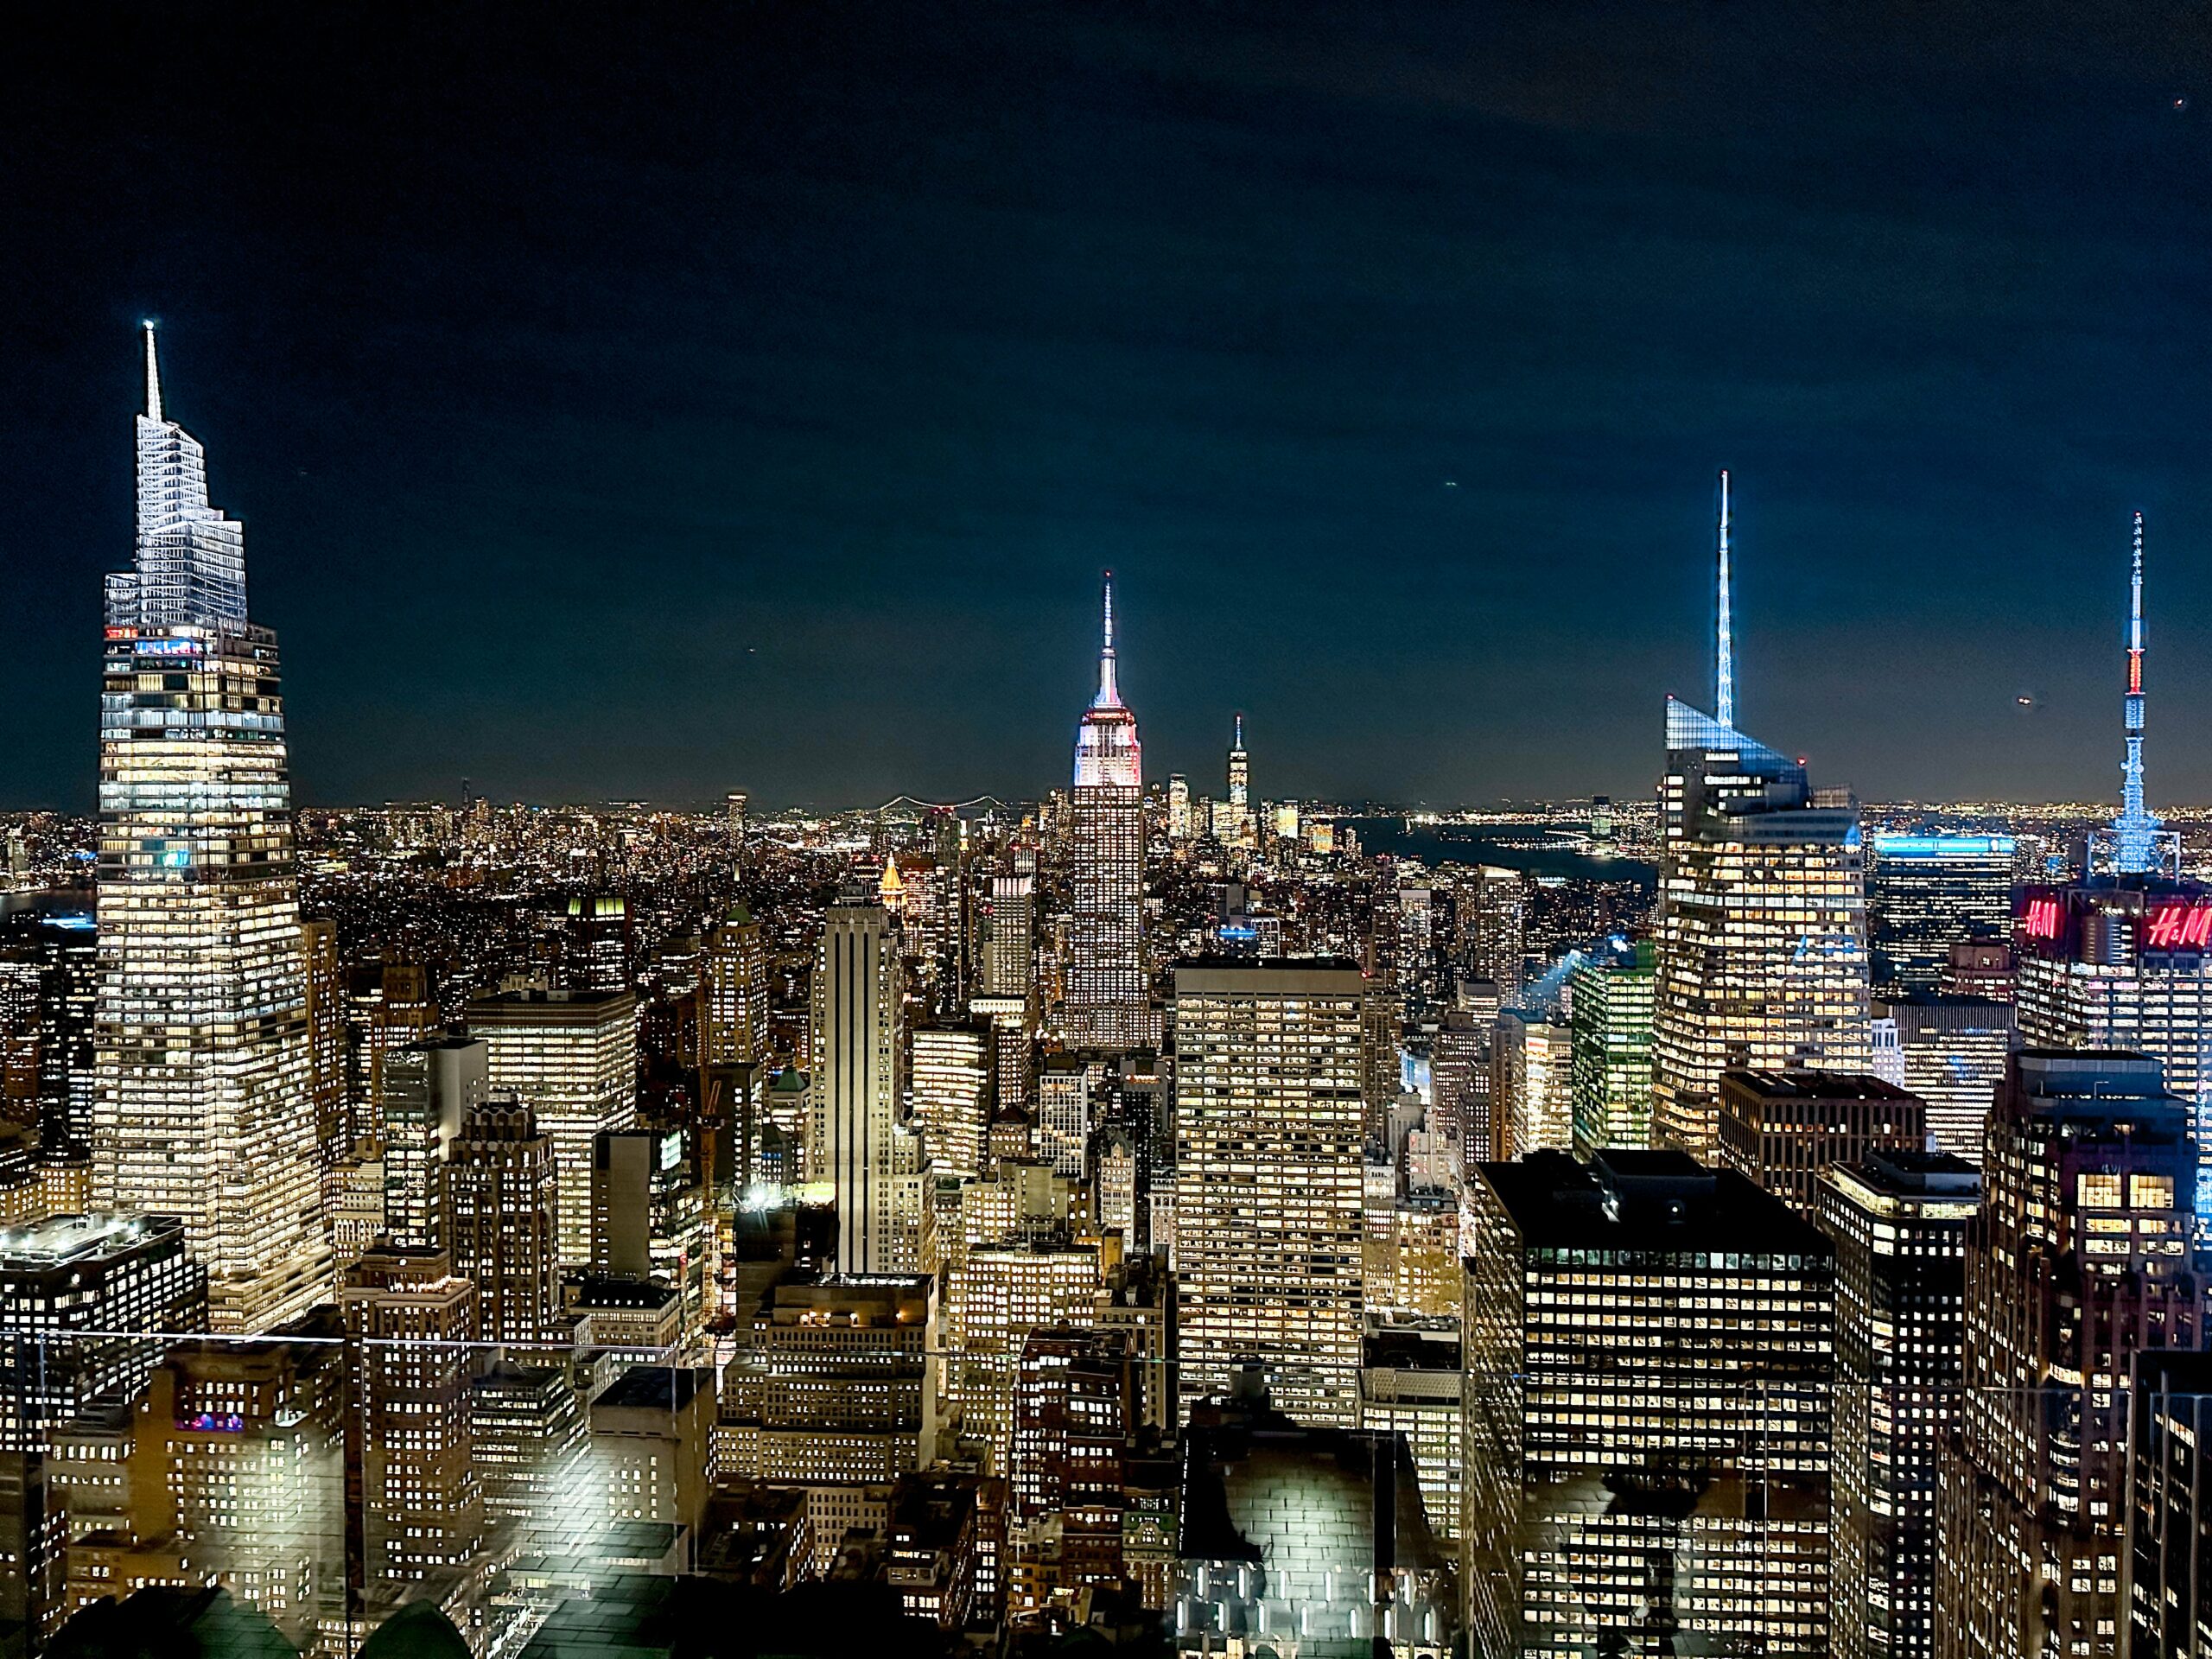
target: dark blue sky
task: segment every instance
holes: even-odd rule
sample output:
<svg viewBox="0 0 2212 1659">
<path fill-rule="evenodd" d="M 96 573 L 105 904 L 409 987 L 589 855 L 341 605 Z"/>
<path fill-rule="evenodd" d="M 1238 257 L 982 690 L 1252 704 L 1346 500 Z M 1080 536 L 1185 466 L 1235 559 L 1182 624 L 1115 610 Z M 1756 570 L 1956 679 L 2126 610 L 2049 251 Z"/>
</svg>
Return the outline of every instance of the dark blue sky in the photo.
<svg viewBox="0 0 2212 1659">
<path fill-rule="evenodd" d="M 739 785 L 772 802 L 1038 791 L 1060 780 L 1090 675 L 1097 569 L 1121 572 L 1125 690 L 1144 728 L 1149 771 L 1215 787 L 1232 709 L 1245 709 L 1259 792 L 1452 798 L 1649 789 L 1664 691 L 1706 696 L 1713 468 L 1737 477 L 1742 723 L 1865 794 L 2115 794 L 2127 511 L 2151 514 L 2153 800 L 2211 799 L 2212 535 L 2212 29 L 2205 4 L 1448 4 L 774 6 L 671 10 L 140 6 L 22 35 L 2 86 L 11 202 L 0 245 L 0 496 L 15 647 L 0 658 L 0 804 L 90 803 L 100 572 L 127 559 L 136 318 L 162 317 L 170 410 L 208 445 L 216 500 L 245 521 L 256 616 L 283 634 L 296 777 L 311 803 L 435 793 L 708 799 Z"/>
</svg>

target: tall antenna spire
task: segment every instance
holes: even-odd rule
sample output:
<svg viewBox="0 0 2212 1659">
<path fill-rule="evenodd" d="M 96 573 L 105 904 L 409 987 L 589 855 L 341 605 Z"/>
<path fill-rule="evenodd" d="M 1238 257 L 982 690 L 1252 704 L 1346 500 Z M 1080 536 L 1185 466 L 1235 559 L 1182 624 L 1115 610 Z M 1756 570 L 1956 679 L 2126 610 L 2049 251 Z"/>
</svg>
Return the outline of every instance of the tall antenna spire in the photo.
<svg viewBox="0 0 2212 1659">
<path fill-rule="evenodd" d="M 149 318 L 142 322 L 144 344 L 147 417 L 156 422 L 162 421 L 163 416 L 157 365 L 154 321 Z"/>
<path fill-rule="evenodd" d="M 1723 726 L 1734 725 L 1729 474 L 1724 468 L 1719 474 L 1718 592 L 1715 716 Z"/>
<path fill-rule="evenodd" d="M 1119 700 L 1116 680 L 1116 652 L 1114 641 L 1113 592 L 1113 573 L 1109 569 L 1104 572 L 1103 613 L 1103 645 L 1099 669 L 1099 689 L 1093 708 L 1118 707 Z"/>
<path fill-rule="evenodd" d="M 2145 810 L 2142 753 L 2145 720 L 2143 668 L 2145 627 L 2143 603 L 2144 537 L 2143 516 L 2139 510 L 2133 514 L 2129 619 L 2126 635 L 2127 667 L 2124 708 L 2125 750 L 2121 809 L 2111 827 L 2112 867 L 2116 874 L 2138 874 L 2153 872 L 2159 865 L 2160 819 Z"/>
<path fill-rule="evenodd" d="M 1232 747 L 1242 752 L 1244 747 L 1243 734 L 1243 717 L 1241 712 L 1235 714 L 1234 736 Z"/>
</svg>

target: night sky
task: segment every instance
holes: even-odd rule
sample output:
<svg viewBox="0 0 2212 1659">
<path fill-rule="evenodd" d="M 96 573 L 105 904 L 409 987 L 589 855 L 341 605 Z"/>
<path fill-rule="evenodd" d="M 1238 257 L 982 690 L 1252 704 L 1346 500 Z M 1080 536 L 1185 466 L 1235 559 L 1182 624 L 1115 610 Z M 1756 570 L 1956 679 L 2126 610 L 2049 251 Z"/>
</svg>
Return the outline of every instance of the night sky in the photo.
<svg viewBox="0 0 2212 1659">
<path fill-rule="evenodd" d="M 1216 792 L 1233 710 L 1245 711 L 1257 794 L 1444 800 L 1649 790 L 1667 690 L 1707 701 L 1713 469 L 1737 480 L 1740 723 L 1865 795 L 2115 796 L 2128 510 L 2151 522 L 2150 782 L 2154 804 L 2212 798 L 2212 11 L 2193 4 L 1836 4 L 894 5 L 715 8 L 90 6 L 13 38 L 2 85 L 0 554 L 12 647 L 0 657 L 0 804 L 89 806 L 95 770 L 100 573 L 128 562 L 137 319 L 161 318 L 168 410 L 208 446 L 214 500 L 245 522 L 254 614 L 282 634 L 296 777 L 308 804 L 456 795 L 465 776 L 495 798 L 870 803 L 894 793 L 1031 795 L 1065 780 L 1073 724 L 1091 689 L 1099 568 L 1120 573 L 1123 690 L 1141 719 L 1148 769 Z"/>
</svg>

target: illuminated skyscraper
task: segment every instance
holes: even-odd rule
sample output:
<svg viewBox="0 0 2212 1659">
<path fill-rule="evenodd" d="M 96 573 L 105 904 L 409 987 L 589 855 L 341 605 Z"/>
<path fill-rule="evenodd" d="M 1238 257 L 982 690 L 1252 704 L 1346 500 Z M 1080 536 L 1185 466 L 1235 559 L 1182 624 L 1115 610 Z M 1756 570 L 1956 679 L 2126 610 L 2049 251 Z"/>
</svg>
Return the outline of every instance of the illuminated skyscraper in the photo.
<svg viewBox="0 0 2212 1659">
<path fill-rule="evenodd" d="M 1874 1003 L 1875 1016 L 1889 1020 L 1896 1029 L 1904 1089 L 1926 1103 L 1929 1134 L 1942 1148 L 1977 1166 L 1981 1160 L 1987 1119 L 1997 1089 L 2002 1084 L 2006 1058 L 2018 1041 L 2013 1004 L 1986 997 L 1937 994 Z"/>
<path fill-rule="evenodd" d="M 2212 1354 L 2147 1351 L 2139 1356 L 2134 1376 L 2129 1449 L 2129 1536 L 2123 1560 L 2131 1654 L 2167 1659 L 2202 1659 L 2212 1651 L 2212 1566 L 2202 1546 L 2212 1527 Z"/>
<path fill-rule="evenodd" d="M 1925 1103 L 1878 1077 L 1836 1073 L 1730 1070 L 1721 1078 L 1718 1130 L 1719 1159 L 1810 1222 L 1818 1220 L 1821 1176 L 1832 1166 L 1885 1151 L 1918 1152 L 1927 1135 Z"/>
<path fill-rule="evenodd" d="M 1669 696 L 1666 712 L 1667 770 L 1662 783 L 1657 973 L 1654 1016 L 1655 1141 L 1706 1159 L 1713 1154 L 1719 1073 L 1728 1065 L 1866 1071 L 1871 1061 L 1861 837 L 1856 809 L 1847 795 L 1814 794 L 1803 768 L 1716 718 Z M 1718 706 L 1733 711 L 1726 478 L 1722 474 Z"/>
<path fill-rule="evenodd" d="M 346 1020 L 344 977 L 340 968 L 335 923 L 311 919 L 302 924 L 301 943 L 305 962 L 308 1029 L 310 1057 L 309 1090 L 321 1166 L 327 1172 L 350 1153 L 353 1139 L 346 1098 Z"/>
<path fill-rule="evenodd" d="M 1678 1153 L 1614 1150 L 1585 1166 L 1556 1151 L 1481 1166 L 1469 1183 L 1462 1471 L 1469 1651 L 1473 1654 L 1823 1654 L 1827 1652 L 1833 1255 L 1820 1232 L 1733 1172 L 1708 1170 Z"/>
<path fill-rule="evenodd" d="M 1524 981 L 1526 895 L 1522 873 L 1514 869 L 1484 864 L 1460 878 L 1457 895 L 1457 945 L 1460 961 L 1471 978 L 1494 982 L 1506 999 L 1516 998 Z"/>
<path fill-rule="evenodd" d="M 1039 1002 L 1035 982 L 1036 853 L 1033 845 L 1017 844 L 1007 849 L 1005 867 L 982 879 L 978 909 L 980 970 L 968 1012 L 988 1025 L 993 1095 L 998 1103 L 1020 1108 L 1030 1096 Z"/>
<path fill-rule="evenodd" d="M 2024 886 L 2016 898 L 2016 1002 L 2020 1039 L 2034 1046 L 2123 1049 L 2152 1056 L 2163 1064 L 2164 1087 L 2195 1104 L 2195 1135 L 2202 1146 L 2212 1130 L 2212 887 L 2178 878 L 2179 840 L 2142 809 L 2142 548 L 2139 514 L 2132 579 L 2126 722 L 2128 733 L 2122 810 L 2110 829 L 2092 838 L 2089 875 L 2069 886 Z M 2212 1217 L 2212 1165 L 2199 1174 L 2196 1207 L 2199 1217 Z"/>
<path fill-rule="evenodd" d="M 551 1147 L 555 1172 L 558 1256 L 563 1266 L 583 1266 L 590 1261 L 592 1166 L 594 1144 L 601 1132 L 629 1128 L 636 1113 L 638 1022 L 635 996 L 628 991 L 521 991 L 480 998 L 467 1007 L 467 1033 L 488 1043 L 489 1090 L 493 1096 L 518 1098 L 531 1109 Z"/>
<path fill-rule="evenodd" d="M 1221 838 L 1232 845 L 1250 846 L 1255 839 L 1249 785 L 1249 757 L 1243 741 L 1242 713 L 1235 716 L 1233 740 L 1226 759 L 1225 833 Z"/>
<path fill-rule="evenodd" d="M 726 797 L 726 816 L 733 874 L 741 885 L 747 875 L 746 853 L 747 820 L 749 800 L 748 791 L 736 791 L 728 792 Z"/>
<path fill-rule="evenodd" d="M 1368 985 L 1357 969 L 1300 963 L 1254 968 L 1182 967 L 1176 971 L 1175 1090 L 1179 1376 L 1184 1403 L 1225 1389 L 1240 1364 L 1261 1364 L 1282 1408 L 1303 1423 L 1349 1426 L 1357 1422 L 1363 1309 L 1362 1018 Z"/>
<path fill-rule="evenodd" d="M 1177 773 L 1170 775 L 1167 788 L 1167 834 L 1171 841 L 1179 842 L 1188 840 L 1192 833 L 1192 804 L 1187 779 L 1184 774 Z"/>
<path fill-rule="evenodd" d="M 1820 1181 L 1818 1224 L 1835 1243 L 1837 1379 L 1834 1478 L 1835 1614 L 1830 1636 L 1837 1659 L 1924 1659 L 1934 1651 L 1938 1449 L 1960 1422 L 1965 1234 L 1979 1205 L 1979 1176 L 1973 1166 L 1948 1154 L 1885 1149 L 1829 1170 Z"/>
<path fill-rule="evenodd" d="M 563 948 L 563 974 L 564 985 L 572 989 L 620 991 L 631 985 L 632 936 L 626 900 L 620 893 L 595 892 L 571 897 L 568 906 L 566 935 Z"/>
<path fill-rule="evenodd" d="M 382 1127 L 385 1234 L 391 1243 L 416 1247 L 447 1248 L 448 1160 L 465 1116 L 485 1102 L 488 1090 L 488 1048 L 480 1039 L 449 1038 L 392 1051 L 386 1057 Z"/>
<path fill-rule="evenodd" d="M 474 1460 L 470 1381 L 476 1366 L 476 1288 L 452 1271 L 449 1258 L 440 1250 L 385 1245 L 372 1250 L 346 1271 L 338 1297 L 353 1346 L 353 1408 L 358 1411 L 366 1585 L 372 1620 L 423 1586 L 438 1599 L 461 1595 L 484 1537 L 481 1481 Z"/>
<path fill-rule="evenodd" d="M 1656 950 L 1649 940 L 1600 950 L 1573 970 L 1570 1002 L 1573 1150 L 1586 1159 L 1607 1147 L 1643 1148 L 1650 1141 L 1652 999 L 1656 976 Z"/>
<path fill-rule="evenodd" d="M 993 1034 L 988 1024 L 977 1023 L 918 1027 L 912 1032 L 912 1120 L 922 1138 L 931 1169 L 938 1174 L 971 1178 L 982 1173 L 988 1122 L 995 1100 Z"/>
<path fill-rule="evenodd" d="M 448 1214 L 447 1238 L 454 1273 L 476 1285 L 479 1335 L 491 1343 L 537 1343 L 552 1336 L 557 1280 L 555 1224 L 556 1190 L 552 1148 L 530 1108 L 518 1102 L 489 1102 L 473 1109 L 461 1121 L 447 1173 Z"/>
<path fill-rule="evenodd" d="M 909 1217 L 903 1220 L 901 1135 L 897 1126 L 905 1036 L 899 930 L 881 905 L 842 901 L 829 910 L 813 970 L 807 1167 L 809 1179 L 833 1185 L 837 1213 L 836 1266 L 848 1275 L 913 1269 L 902 1242 Z"/>
<path fill-rule="evenodd" d="M 1499 1155 L 1508 1159 L 1521 1157 L 1542 1147 L 1567 1150 L 1572 1146 L 1573 1105 L 1570 1027 L 1565 1023 L 1533 1010 L 1510 1009 L 1501 1013 L 1495 1026 L 1492 1048 L 1491 1099 L 1494 1133 L 1502 1137 Z M 1486 1147 L 1478 1155 L 1491 1155 Z"/>
<path fill-rule="evenodd" d="M 760 923 L 741 902 L 710 934 L 704 950 L 701 1038 L 704 1065 L 757 1064 L 766 1058 L 768 1044 L 769 991 L 766 954 Z"/>
<path fill-rule="evenodd" d="M 1156 1039 L 1156 1023 L 1150 1012 L 1143 958 L 1144 876 L 1141 748 L 1135 716 L 1122 702 L 1116 684 L 1110 571 L 1104 588 L 1104 625 L 1097 693 L 1078 725 L 1070 817 L 1072 906 L 1065 1004 L 1067 1036 L 1077 1046 L 1114 1050 L 1143 1046 Z"/>
<path fill-rule="evenodd" d="M 1976 940 L 2001 941 L 2010 931 L 2012 882 L 2016 842 L 2009 836 L 1878 834 L 1872 837 L 1867 876 L 1867 906 L 1875 980 L 1895 991 L 1934 992 L 1942 988 L 1953 945 Z"/>
<path fill-rule="evenodd" d="M 2015 1055 L 1990 1122 L 1981 1205 L 1967 1238 L 1962 1436 L 1943 1454 L 1935 1651 L 1944 1659 L 2037 1659 L 2049 1654 L 2106 1659 L 2118 1653 L 2127 1612 L 2120 1595 L 2120 1559 L 2126 1548 L 2127 1417 L 2132 1363 L 2139 1349 L 2205 1349 L 2206 1287 L 2191 1255 L 2196 1163 L 2188 1104 L 2164 1090 L 2157 1060 L 2133 1053 L 2029 1049 Z"/>
<path fill-rule="evenodd" d="M 248 621 L 240 525 L 208 504 L 203 448 L 163 413 L 151 324 L 145 330 L 147 409 L 137 420 L 137 519 L 134 569 L 107 577 L 99 804 L 99 912 L 100 965 L 92 1153 L 95 1194 L 104 1207 L 183 1216 L 190 1253 L 208 1268 L 213 1323 L 226 1332 L 264 1329 L 294 1317 L 329 1293 L 332 1267 L 322 1222 L 306 986 L 276 635 Z"/>
</svg>

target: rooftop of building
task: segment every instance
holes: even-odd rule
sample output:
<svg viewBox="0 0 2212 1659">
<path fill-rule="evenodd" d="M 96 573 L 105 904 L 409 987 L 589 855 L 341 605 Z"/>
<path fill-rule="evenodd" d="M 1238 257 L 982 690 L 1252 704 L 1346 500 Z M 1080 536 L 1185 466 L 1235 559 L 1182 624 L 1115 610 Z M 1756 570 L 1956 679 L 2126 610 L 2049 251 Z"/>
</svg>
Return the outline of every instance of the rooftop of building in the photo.
<svg viewBox="0 0 2212 1659">
<path fill-rule="evenodd" d="M 712 1372 L 701 1368 L 632 1365 L 622 1371 L 592 1402 L 594 1408 L 681 1411 L 690 1405 Z"/>
<path fill-rule="evenodd" d="M 467 1018 L 472 1021 L 516 1017 L 565 1017 L 580 1019 L 635 1003 L 635 995 L 628 989 L 548 989 L 534 988 L 485 993 L 471 1000 L 467 1007 Z"/>
<path fill-rule="evenodd" d="M 2136 1388 L 2139 1395 L 2167 1394 L 2212 1395 L 2212 1352 L 2177 1350 L 2145 1350 L 2138 1352 L 2135 1361 Z"/>
<path fill-rule="evenodd" d="M 1839 1166 L 1835 1174 L 1886 1198 L 1966 1198 L 1980 1193 L 1980 1169 L 1950 1153 L 1917 1148 L 1877 1147 L 1853 1163 Z"/>
<path fill-rule="evenodd" d="M 777 1315 L 794 1317 L 808 1313 L 845 1315 L 862 1324 L 881 1319 L 889 1323 L 911 1323 L 926 1306 L 935 1283 L 930 1275 L 815 1274 L 798 1272 L 779 1282 L 764 1300 L 763 1311 Z"/>
<path fill-rule="evenodd" d="M 1872 1001 L 1874 1017 L 1893 1017 L 1921 1012 L 1957 1012 L 1966 1014 L 1987 1014 L 2009 1024 L 2015 1017 L 2015 1005 L 2002 999 L 1959 993 L 1916 989 L 1885 995 Z"/>
<path fill-rule="evenodd" d="M 1367 1332 L 1363 1340 L 1362 1366 L 1370 1369 L 1459 1372 L 1462 1363 L 1462 1345 L 1457 1324 L 1435 1328 L 1389 1325 Z"/>
<path fill-rule="evenodd" d="M 1186 1430 L 1179 1505 L 1178 1554 L 1185 1560 L 1264 1562 L 1271 1570 L 1336 1571 L 1363 1577 L 1382 1560 L 1400 1569 L 1440 1571 L 1449 1561 L 1429 1528 L 1410 1451 L 1401 1433 L 1300 1424 L 1274 1408 L 1265 1391 L 1241 1379 L 1230 1395 L 1196 1406 Z M 1378 1491 L 1391 1499 L 1377 1514 Z"/>
<path fill-rule="evenodd" d="M 1726 1071 L 1720 1079 L 1724 1096 L 1732 1090 L 1764 1100 L 1853 1100 L 1899 1101 L 1914 1099 L 1906 1090 L 1870 1074 L 1784 1069 L 1742 1068 Z"/>
<path fill-rule="evenodd" d="M 1225 957 L 1201 957 L 1178 963 L 1173 971 L 1176 995 L 1357 995 L 1365 984 L 1365 975 L 1357 964 L 1338 958 L 1253 960 Z"/>
<path fill-rule="evenodd" d="M 1832 1251 L 1826 1236 L 1776 1198 L 1732 1170 L 1709 1168 L 1681 1152 L 1607 1149 L 1585 1166 L 1566 1153 L 1545 1148 L 1514 1163 L 1480 1163 L 1478 1171 L 1508 1212 L 1529 1248 L 1693 1253 L 1756 1253 L 1827 1257 Z"/>
<path fill-rule="evenodd" d="M 0 1268 L 19 1270 L 42 1268 L 124 1255 L 170 1237 L 182 1238 L 183 1221 L 176 1216 L 107 1211 L 55 1215 L 41 1220 L 0 1229 Z"/>
<path fill-rule="evenodd" d="M 678 1294 L 674 1287 L 659 1281 L 618 1276 L 584 1274 L 569 1280 L 566 1287 L 571 1304 L 580 1307 L 658 1309 L 666 1308 L 675 1302 Z"/>
</svg>

